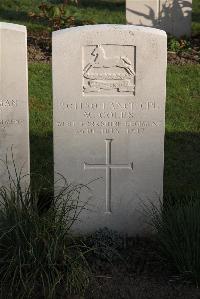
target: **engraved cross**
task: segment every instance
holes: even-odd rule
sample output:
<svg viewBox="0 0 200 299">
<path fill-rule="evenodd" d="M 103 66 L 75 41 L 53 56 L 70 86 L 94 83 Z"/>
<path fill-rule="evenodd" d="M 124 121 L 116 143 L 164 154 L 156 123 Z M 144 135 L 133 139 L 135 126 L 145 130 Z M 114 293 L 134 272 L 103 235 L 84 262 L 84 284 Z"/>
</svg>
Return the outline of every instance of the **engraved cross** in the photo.
<svg viewBox="0 0 200 299">
<path fill-rule="evenodd" d="M 112 139 L 107 139 L 105 140 L 106 144 L 106 163 L 104 164 L 94 164 L 84 163 L 84 170 L 93 169 L 105 169 L 106 171 L 106 213 L 111 213 L 111 169 L 126 169 L 133 170 L 133 162 L 132 162 L 128 164 L 112 164 L 111 161 L 111 147 Z"/>
</svg>

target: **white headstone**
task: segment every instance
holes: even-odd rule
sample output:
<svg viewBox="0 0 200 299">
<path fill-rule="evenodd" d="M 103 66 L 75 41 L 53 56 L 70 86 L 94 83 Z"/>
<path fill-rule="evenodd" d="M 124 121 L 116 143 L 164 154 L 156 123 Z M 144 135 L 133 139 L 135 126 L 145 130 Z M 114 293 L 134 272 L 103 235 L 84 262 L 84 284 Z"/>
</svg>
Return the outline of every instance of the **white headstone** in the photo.
<svg viewBox="0 0 200 299">
<path fill-rule="evenodd" d="M 191 22 L 192 4 L 192 0 L 126 0 L 126 16 L 128 24 L 139 25 L 153 27 L 161 29 L 172 35 L 177 37 L 186 36 L 190 36 L 191 32 Z"/>
<path fill-rule="evenodd" d="M 16 166 L 16 170 L 19 172 L 22 167 L 22 176 L 29 174 L 29 141 L 28 96 L 28 83 L 27 60 L 27 38 L 26 27 L 8 23 L 0 23 L 0 158 L 3 163 L 0 163 L 0 186 L 4 185 L 8 185 L 8 174 L 4 164 L 7 155 L 8 162 L 7 165 L 11 172 L 12 178 L 16 180 L 13 161 Z M 27 183 L 30 181 L 28 176 L 22 180 Z"/>
<path fill-rule="evenodd" d="M 80 215 L 80 221 L 75 224 L 74 228 L 81 232 L 90 232 L 102 227 L 106 227 L 133 235 L 144 231 L 144 216 L 141 212 L 141 202 L 155 201 L 162 197 L 163 185 L 165 112 L 165 83 L 166 79 L 167 47 L 166 33 L 159 30 L 137 26 L 115 25 L 96 25 L 62 30 L 53 33 L 53 80 L 54 102 L 54 146 L 55 182 L 59 177 L 57 173 L 62 174 L 67 179 L 73 182 L 86 184 L 91 181 L 98 179 L 89 185 L 93 191 L 86 210 Z M 88 195 L 86 191 L 82 196 L 86 199 Z"/>
</svg>

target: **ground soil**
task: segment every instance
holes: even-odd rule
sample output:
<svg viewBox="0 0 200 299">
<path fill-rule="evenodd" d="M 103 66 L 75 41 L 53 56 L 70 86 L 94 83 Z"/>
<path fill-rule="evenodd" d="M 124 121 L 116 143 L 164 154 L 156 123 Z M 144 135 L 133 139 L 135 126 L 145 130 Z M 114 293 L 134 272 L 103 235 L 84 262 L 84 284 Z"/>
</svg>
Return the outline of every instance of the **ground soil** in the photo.
<svg viewBox="0 0 200 299">
<path fill-rule="evenodd" d="M 95 288 L 90 288 L 90 292 L 86 295 L 85 299 L 200 299 L 200 293 L 199 289 L 192 287 L 187 286 L 171 281 L 166 281 L 146 276 L 142 276 L 134 277 L 135 276 L 116 272 L 104 277 L 100 278 Z"/>
<path fill-rule="evenodd" d="M 87 299 L 163 299 L 200 299 L 200 291 L 195 284 L 190 278 L 181 276 L 180 274 L 167 263 L 159 253 L 158 244 L 154 241 L 145 238 L 143 239 L 135 239 L 130 242 L 125 249 L 121 250 L 120 253 L 121 259 L 115 259 L 110 263 L 101 260 L 95 259 L 94 263 L 95 267 L 94 268 L 95 278 L 91 286 L 86 293 L 84 298 Z"/>
<path fill-rule="evenodd" d="M 177 52 L 174 52 L 168 51 L 168 63 L 171 64 L 181 65 L 190 64 L 199 64 L 200 62 L 200 33 L 199 35 L 193 36 L 192 37 L 190 41 L 191 45 L 191 48 L 186 50 L 182 50 L 176 53 Z"/>
<path fill-rule="evenodd" d="M 73 296 L 61 297 L 64 299 L 200 299 L 200 291 L 195 283 L 188 277 L 183 277 L 173 269 L 171 267 L 158 253 L 158 244 L 148 240 L 150 239 L 136 239 L 124 249 L 119 251 L 120 255 L 115 258 L 113 254 L 113 261 L 109 262 L 97 257 L 93 257 L 93 261 L 90 261 L 94 275 L 91 284 L 84 295 L 85 296 Z"/>
<path fill-rule="evenodd" d="M 51 33 L 47 31 L 43 31 L 45 32 L 29 33 L 28 34 L 28 58 L 29 62 L 40 62 L 47 63 L 51 62 L 52 50 L 51 37 Z"/>
<path fill-rule="evenodd" d="M 51 61 L 52 54 L 51 53 L 52 48 L 51 41 L 51 33 L 46 31 L 42 32 L 34 33 L 29 33 L 28 36 L 28 54 L 29 62 L 37 62 L 50 63 Z M 191 49 L 183 50 L 176 52 L 168 51 L 168 63 L 171 64 L 179 65 L 192 64 L 199 64 L 200 62 L 200 35 L 196 36 L 193 36 L 190 41 L 191 43 Z"/>
</svg>

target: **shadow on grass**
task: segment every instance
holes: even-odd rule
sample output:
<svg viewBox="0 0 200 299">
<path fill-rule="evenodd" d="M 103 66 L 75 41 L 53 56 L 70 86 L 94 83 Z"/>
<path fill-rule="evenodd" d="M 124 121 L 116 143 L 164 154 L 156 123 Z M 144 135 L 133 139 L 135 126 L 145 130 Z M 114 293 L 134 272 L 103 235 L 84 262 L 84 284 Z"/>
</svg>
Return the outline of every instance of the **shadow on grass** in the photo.
<svg viewBox="0 0 200 299">
<path fill-rule="evenodd" d="M 199 0 L 193 0 L 192 5 L 193 6 L 192 13 L 192 21 L 195 22 L 199 23 L 200 25 L 200 4 Z"/>
<path fill-rule="evenodd" d="M 193 12 L 192 15 L 192 21 L 195 22 L 200 23 L 200 13 L 197 13 Z"/>
<path fill-rule="evenodd" d="M 189 194 L 193 192 L 200 192 L 200 134 L 196 133 L 196 134 L 188 132 L 189 133 L 166 133 L 165 146 L 165 160 L 164 183 L 164 193 L 167 194 L 172 193 L 185 194 Z"/>
<path fill-rule="evenodd" d="M 87 8 L 94 8 L 98 10 L 101 9 L 105 9 L 113 11 L 111 12 L 121 11 L 125 10 L 125 1 L 121 0 L 116 1 L 96 0 L 81 0 L 80 2 L 80 6 Z"/>
<path fill-rule="evenodd" d="M 95 8 L 96 10 L 105 9 L 113 11 L 120 11 L 125 10 L 125 0 L 79 0 L 80 3 L 77 9 L 80 7 L 81 8 Z M 61 4 L 64 2 L 61 0 L 51 0 L 50 2 L 53 4 Z"/>
<path fill-rule="evenodd" d="M 43 21 L 40 20 L 42 19 L 30 18 L 27 13 L 28 12 L 22 11 L 18 11 L 10 9 L 9 10 L 2 8 L 0 10 L 0 19 L 4 20 L 9 20 L 10 22 L 23 23 L 30 23 L 34 25 L 36 25 L 47 26 L 48 24 L 47 22 Z"/>
<path fill-rule="evenodd" d="M 31 178 L 33 186 L 40 185 L 45 185 L 49 183 L 53 183 L 53 138 L 52 134 L 49 133 L 47 136 L 43 136 L 33 135 L 30 136 L 30 141 L 31 173 Z"/>
<path fill-rule="evenodd" d="M 79 0 L 79 6 L 73 5 L 78 8 L 76 9 L 83 8 L 95 8 L 96 10 L 103 9 L 107 9 L 112 11 L 121 11 L 125 10 L 126 0 Z M 46 2 L 48 2 L 52 4 L 63 4 L 63 0 L 50 0 Z M 71 7 L 72 7 L 72 5 L 68 5 Z"/>
</svg>

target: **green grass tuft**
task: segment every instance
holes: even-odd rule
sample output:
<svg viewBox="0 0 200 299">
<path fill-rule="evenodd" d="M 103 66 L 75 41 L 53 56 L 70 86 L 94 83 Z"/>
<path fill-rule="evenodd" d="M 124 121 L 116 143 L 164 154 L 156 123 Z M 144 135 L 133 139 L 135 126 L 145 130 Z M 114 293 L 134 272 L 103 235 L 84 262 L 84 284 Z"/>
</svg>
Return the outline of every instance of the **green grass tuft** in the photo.
<svg viewBox="0 0 200 299">
<path fill-rule="evenodd" d="M 80 240 L 76 238 L 69 232 L 72 225 L 78 218 L 79 214 L 85 206 L 80 203 L 80 192 L 83 187 L 82 185 L 73 186 L 66 183 L 57 195 L 51 198 L 51 204 L 47 209 L 39 203 L 40 199 L 40 190 L 30 192 L 30 187 L 26 190 L 22 190 L 20 177 L 16 177 L 11 183 L 9 188 L 1 187 L 0 192 L 0 286 L 1 298 L 37 298 L 42 296 L 45 298 L 60 298 L 64 295 L 71 294 L 83 294 L 90 280 L 90 270 L 84 254 L 89 250 Z M 46 203 L 50 199 L 42 197 Z"/>
<path fill-rule="evenodd" d="M 164 204 L 158 208 L 152 204 L 149 212 L 152 218 L 152 225 L 156 232 L 156 236 L 159 242 L 162 254 L 178 271 L 185 279 L 193 279 L 197 286 L 199 286 L 200 280 L 200 221 L 199 213 L 200 209 L 200 198 L 199 194 L 195 194 L 192 196 L 175 197 L 175 198 L 170 197 L 165 199 Z"/>
</svg>

